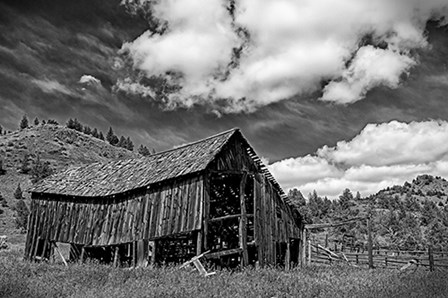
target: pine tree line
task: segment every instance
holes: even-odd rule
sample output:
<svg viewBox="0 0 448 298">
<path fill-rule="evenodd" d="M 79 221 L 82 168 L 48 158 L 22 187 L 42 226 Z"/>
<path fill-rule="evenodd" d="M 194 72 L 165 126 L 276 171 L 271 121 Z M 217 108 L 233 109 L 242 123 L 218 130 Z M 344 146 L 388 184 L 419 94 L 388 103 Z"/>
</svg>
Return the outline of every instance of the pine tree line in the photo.
<svg viewBox="0 0 448 298">
<path fill-rule="evenodd" d="M 367 198 L 361 198 L 358 192 L 355 196 L 349 189 L 345 189 L 338 199 L 331 200 L 326 197 L 319 197 L 315 191 L 310 193 L 307 200 L 303 196 L 297 189 L 291 189 L 288 195 L 306 223 L 325 223 L 343 221 L 351 218 L 371 216 L 372 220 L 375 246 L 383 246 L 395 249 L 425 249 L 426 245 L 430 244 L 437 249 L 448 249 L 448 199 L 446 204 L 437 204 L 427 198 L 417 199 L 417 194 L 409 191 L 405 197 L 401 197 L 380 192 Z M 367 231 L 366 223 L 364 221 L 326 230 L 333 238 L 341 240 L 345 236 L 353 237 L 359 241 L 366 239 Z"/>
</svg>

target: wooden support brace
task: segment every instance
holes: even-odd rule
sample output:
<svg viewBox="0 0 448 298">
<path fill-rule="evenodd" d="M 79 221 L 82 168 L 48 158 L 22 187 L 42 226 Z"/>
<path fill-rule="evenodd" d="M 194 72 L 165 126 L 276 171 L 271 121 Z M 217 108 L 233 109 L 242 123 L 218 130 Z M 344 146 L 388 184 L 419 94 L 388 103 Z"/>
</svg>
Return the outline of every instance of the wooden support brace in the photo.
<svg viewBox="0 0 448 298">
<path fill-rule="evenodd" d="M 57 242 L 54 242 L 54 246 L 62 260 L 65 266 L 67 267 L 68 265 L 64 257 L 60 251 L 56 243 Z"/>
<path fill-rule="evenodd" d="M 208 273 L 205 269 L 201 262 L 200 263 L 200 258 L 204 257 L 209 251 L 208 251 L 194 257 L 180 266 L 179 268 L 183 268 L 187 266 L 188 265 L 193 264 L 195 267 L 200 273 L 202 275 L 205 277 L 216 274 L 216 272 L 212 272 Z"/>
</svg>

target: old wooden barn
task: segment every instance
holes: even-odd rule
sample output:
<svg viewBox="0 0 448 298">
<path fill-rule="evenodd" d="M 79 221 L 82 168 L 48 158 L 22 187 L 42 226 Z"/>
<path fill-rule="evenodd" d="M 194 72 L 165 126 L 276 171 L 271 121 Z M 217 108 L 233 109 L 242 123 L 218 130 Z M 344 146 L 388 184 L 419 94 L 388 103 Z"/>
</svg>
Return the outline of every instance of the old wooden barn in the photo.
<svg viewBox="0 0 448 298">
<path fill-rule="evenodd" d="M 49 259 L 56 247 L 62 243 L 70 244 L 70 261 L 91 259 L 122 266 L 141 266 L 184 261 L 205 251 L 210 251 L 206 256 L 210 261 L 222 266 L 232 266 L 252 264 L 289 266 L 300 261 L 300 244 L 303 237 L 303 224 L 297 211 L 293 208 L 282 190 L 238 129 L 234 129 L 199 141 L 143 158 L 92 164 L 68 169 L 46 179 L 32 189 L 29 225 L 24 258 L 31 260 Z"/>
</svg>

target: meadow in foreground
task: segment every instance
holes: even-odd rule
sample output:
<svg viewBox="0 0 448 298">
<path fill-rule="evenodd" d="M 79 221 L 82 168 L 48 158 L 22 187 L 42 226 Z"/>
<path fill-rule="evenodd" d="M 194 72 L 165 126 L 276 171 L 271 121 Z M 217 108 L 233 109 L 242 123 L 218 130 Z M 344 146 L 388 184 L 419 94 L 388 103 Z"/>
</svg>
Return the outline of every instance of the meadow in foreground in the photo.
<svg viewBox="0 0 448 298">
<path fill-rule="evenodd" d="M 60 264 L 39 264 L 22 261 L 22 252 L 0 251 L 0 297 L 448 297 L 448 272 L 430 272 L 419 269 L 415 271 L 400 272 L 396 270 L 375 270 L 359 269 L 347 266 L 333 267 L 313 266 L 286 272 L 275 268 L 265 269 L 245 269 L 241 271 L 218 271 L 216 275 L 204 278 L 195 271 L 186 270 L 175 267 L 134 269 L 130 270 L 95 264 L 71 265 L 67 268 Z"/>
</svg>

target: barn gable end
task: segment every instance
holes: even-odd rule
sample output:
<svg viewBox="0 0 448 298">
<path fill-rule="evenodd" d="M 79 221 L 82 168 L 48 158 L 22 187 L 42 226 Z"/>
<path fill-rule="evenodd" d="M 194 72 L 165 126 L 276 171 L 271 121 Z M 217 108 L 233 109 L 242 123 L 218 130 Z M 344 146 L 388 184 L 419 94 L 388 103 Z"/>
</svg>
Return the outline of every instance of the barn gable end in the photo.
<svg viewBox="0 0 448 298">
<path fill-rule="evenodd" d="M 210 258 L 218 263 L 227 262 L 229 266 L 258 262 L 262 264 L 276 264 L 279 255 L 286 261 L 286 248 L 302 239 L 303 226 L 278 184 L 269 173 L 239 130 L 234 129 L 202 140 L 144 158 L 93 164 L 72 168 L 50 177 L 30 190 L 32 194 L 31 211 L 25 253 L 25 257 L 31 260 L 48 258 L 53 254 L 57 243 L 67 243 L 71 244 L 70 259 L 74 261 L 90 257 L 119 265 L 143 265 L 160 262 L 183 261 L 206 250 L 211 250 Z"/>
</svg>

